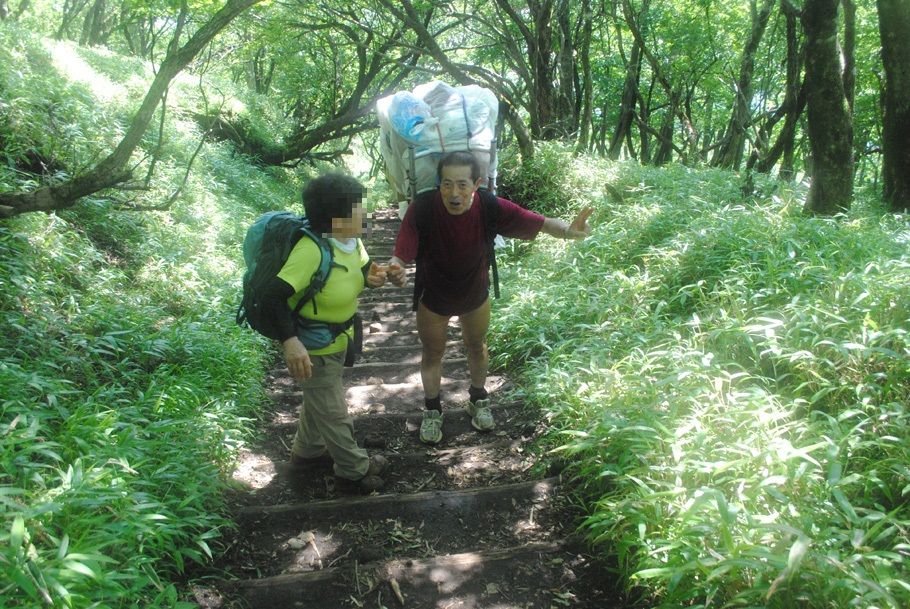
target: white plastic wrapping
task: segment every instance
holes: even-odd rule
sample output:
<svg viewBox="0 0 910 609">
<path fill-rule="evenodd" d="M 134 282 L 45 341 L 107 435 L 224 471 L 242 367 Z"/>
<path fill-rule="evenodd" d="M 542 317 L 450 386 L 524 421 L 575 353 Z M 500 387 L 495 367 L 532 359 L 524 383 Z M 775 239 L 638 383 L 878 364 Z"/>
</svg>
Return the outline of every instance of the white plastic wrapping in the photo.
<svg viewBox="0 0 910 609">
<path fill-rule="evenodd" d="M 498 101 L 492 92 L 476 85 L 452 87 L 438 80 L 417 86 L 412 92 L 400 92 L 377 101 L 377 112 L 380 128 L 380 148 L 386 167 L 386 176 L 399 200 L 407 198 L 410 161 L 409 146 L 414 146 L 414 164 L 417 193 L 436 187 L 436 165 L 442 153 L 455 150 L 468 150 L 474 153 L 480 163 L 482 172 L 495 183 L 496 173 L 496 154 L 491 154 L 495 146 L 495 131 L 498 112 Z"/>
</svg>

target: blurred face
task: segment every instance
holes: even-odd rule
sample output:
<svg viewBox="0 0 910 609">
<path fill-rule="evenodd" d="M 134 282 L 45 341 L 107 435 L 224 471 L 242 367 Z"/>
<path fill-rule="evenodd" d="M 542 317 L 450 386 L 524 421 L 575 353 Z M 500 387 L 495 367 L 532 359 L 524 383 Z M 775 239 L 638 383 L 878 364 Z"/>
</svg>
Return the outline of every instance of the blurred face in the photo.
<svg viewBox="0 0 910 609">
<path fill-rule="evenodd" d="M 481 179 L 475 181 L 471 180 L 471 166 L 444 166 L 441 171 L 440 191 L 443 203 L 447 211 L 453 215 L 461 215 L 468 211 L 472 205 L 474 193 L 480 185 Z"/>
<path fill-rule="evenodd" d="M 332 218 L 332 225 L 331 236 L 340 239 L 356 238 L 362 235 L 364 230 L 364 218 L 365 214 L 363 206 L 359 203 L 352 208 L 351 216 L 344 218 Z"/>
</svg>

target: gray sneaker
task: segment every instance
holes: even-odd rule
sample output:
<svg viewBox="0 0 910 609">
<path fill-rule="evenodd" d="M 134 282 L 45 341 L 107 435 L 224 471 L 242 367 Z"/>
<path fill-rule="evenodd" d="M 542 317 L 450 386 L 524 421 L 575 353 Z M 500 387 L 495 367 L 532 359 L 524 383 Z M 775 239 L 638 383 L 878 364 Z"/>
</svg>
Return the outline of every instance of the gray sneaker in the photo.
<svg viewBox="0 0 910 609">
<path fill-rule="evenodd" d="M 477 431 L 490 431 L 496 426 L 491 411 L 489 399 L 481 399 L 473 403 L 469 401 L 465 408 L 468 413 L 471 417 L 471 424 Z"/>
<path fill-rule="evenodd" d="M 420 441 L 427 444 L 438 444 L 442 439 L 442 430 L 443 416 L 441 411 L 435 410 L 425 410 L 423 416 L 420 428 Z"/>
</svg>

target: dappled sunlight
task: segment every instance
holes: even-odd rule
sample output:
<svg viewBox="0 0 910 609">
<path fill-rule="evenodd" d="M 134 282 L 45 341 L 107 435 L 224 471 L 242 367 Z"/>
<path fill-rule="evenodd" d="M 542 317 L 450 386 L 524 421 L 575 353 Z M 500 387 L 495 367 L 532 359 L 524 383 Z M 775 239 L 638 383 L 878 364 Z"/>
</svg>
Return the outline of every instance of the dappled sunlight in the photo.
<svg viewBox="0 0 910 609">
<path fill-rule="evenodd" d="M 124 99 L 128 91 L 123 85 L 115 83 L 109 79 L 106 75 L 100 74 L 79 56 L 74 45 L 67 43 L 46 41 L 45 45 L 52 58 L 53 63 L 58 72 L 70 80 L 87 86 L 98 100 L 104 102 L 111 102 L 117 99 Z"/>
<path fill-rule="evenodd" d="M 542 530 L 542 526 L 539 520 L 539 514 L 549 508 L 556 491 L 554 484 L 549 481 L 541 481 L 534 485 L 532 503 L 529 510 L 527 518 L 518 518 L 514 522 L 512 531 L 516 538 L 520 539 L 534 533 Z"/>
<path fill-rule="evenodd" d="M 344 548 L 344 544 L 331 531 L 313 530 L 305 530 L 297 535 L 285 539 L 285 541 L 278 545 L 279 549 L 289 551 L 292 557 L 291 562 L 284 567 L 283 572 L 289 572 L 321 570 L 329 567 L 340 551 Z"/>
<path fill-rule="evenodd" d="M 268 456 L 245 449 L 241 449 L 235 469 L 232 474 L 232 479 L 251 489 L 257 490 L 262 489 L 270 485 L 277 475 L 276 467 L 274 461 Z"/>
<path fill-rule="evenodd" d="M 274 426 L 282 426 L 297 425 L 299 418 L 299 413 L 297 409 L 292 411 L 284 410 L 277 410 L 274 414 L 271 420 L 271 424 Z M 295 400 L 298 402 L 301 400 Z"/>
<path fill-rule="evenodd" d="M 435 584 L 439 593 L 451 595 L 455 593 L 475 576 L 483 568 L 484 558 L 478 553 L 470 552 L 449 557 L 443 564 L 431 563 L 416 564 L 412 567 L 415 579 L 425 579 Z M 437 606 L 441 606 L 444 600 L 440 600 Z"/>
</svg>

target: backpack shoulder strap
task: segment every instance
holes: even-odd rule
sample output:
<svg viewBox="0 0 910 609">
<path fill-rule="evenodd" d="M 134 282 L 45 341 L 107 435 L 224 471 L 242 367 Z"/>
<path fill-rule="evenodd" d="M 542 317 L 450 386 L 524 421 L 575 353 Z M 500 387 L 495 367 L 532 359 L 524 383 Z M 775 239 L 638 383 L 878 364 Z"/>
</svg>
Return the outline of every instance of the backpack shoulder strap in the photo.
<svg viewBox="0 0 910 609">
<path fill-rule="evenodd" d="M 417 265 L 417 271 L 415 276 L 412 308 L 416 312 L 424 287 L 424 266 L 421 262 L 426 253 L 430 236 L 430 229 L 432 222 L 432 216 L 433 202 L 438 191 L 435 189 L 430 191 L 426 191 L 417 195 L 412 203 L 414 207 L 414 219 L 418 235 L 418 244 L 416 257 Z"/>
<path fill-rule="evenodd" d="M 428 237 L 432 220 L 432 211 L 433 203 L 437 191 L 436 189 L 418 194 L 412 204 L 414 207 L 414 217 L 420 241 Z"/>
<path fill-rule="evenodd" d="M 495 238 L 498 233 L 498 226 L 500 214 L 500 205 L 497 196 L 486 188 L 478 189 L 482 208 L 488 258 L 488 263 L 491 268 L 495 298 L 500 298 L 498 269 L 495 254 L 495 249 L 494 244 Z"/>
<path fill-rule="evenodd" d="M 320 253 L 320 261 L 306 289 L 294 309 L 294 314 L 298 315 L 303 306 L 308 302 L 314 299 L 315 295 L 324 288 L 328 280 L 328 277 L 334 262 L 332 249 L 327 240 L 317 235 L 307 227 L 303 226 L 298 230 L 301 234 L 300 238 L 307 237 L 315 242 Z M 317 313 L 315 302 L 314 303 L 314 313 Z"/>
</svg>

